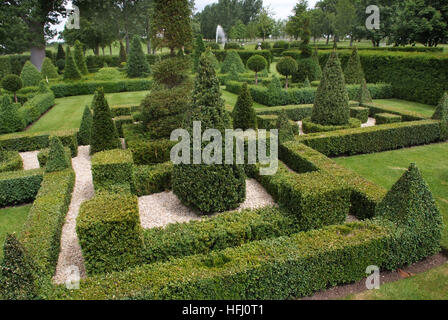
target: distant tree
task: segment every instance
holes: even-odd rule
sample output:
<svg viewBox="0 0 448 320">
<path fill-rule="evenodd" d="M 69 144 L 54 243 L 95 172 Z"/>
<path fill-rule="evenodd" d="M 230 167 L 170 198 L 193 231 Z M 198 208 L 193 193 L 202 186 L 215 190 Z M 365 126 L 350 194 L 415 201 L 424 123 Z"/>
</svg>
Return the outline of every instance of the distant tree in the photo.
<svg viewBox="0 0 448 320">
<path fill-rule="evenodd" d="M 126 50 L 124 46 L 122 41 L 120 41 L 120 47 L 119 56 L 119 60 L 120 64 L 124 62 L 127 62 L 127 55 Z"/>
<path fill-rule="evenodd" d="M 82 73 L 80 74 L 87 75 L 88 73 L 88 71 L 85 58 L 84 56 L 83 47 L 82 43 L 78 40 L 76 42 L 75 40 L 74 51 L 74 56 L 75 62 L 78 68 L 78 70 Z"/>
<path fill-rule="evenodd" d="M 194 71 L 196 72 L 198 68 L 199 64 L 199 61 L 202 54 L 206 50 L 205 45 L 203 41 L 202 36 L 201 34 L 197 34 L 195 39 L 194 52 L 193 51 L 194 57 Z"/>
<path fill-rule="evenodd" d="M 271 13 L 266 9 L 263 9 L 260 14 L 257 20 L 258 35 L 259 34 L 262 38 L 264 42 L 266 40 L 265 39 L 270 36 L 274 28 L 275 20 L 271 17 Z"/>
<path fill-rule="evenodd" d="M 132 46 L 128 57 L 127 68 L 127 74 L 129 78 L 146 77 L 151 73 L 150 65 L 149 64 L 143 51 L 140 38 L 137 36 L 135 36 L 132 41 Z"/>
</svg>

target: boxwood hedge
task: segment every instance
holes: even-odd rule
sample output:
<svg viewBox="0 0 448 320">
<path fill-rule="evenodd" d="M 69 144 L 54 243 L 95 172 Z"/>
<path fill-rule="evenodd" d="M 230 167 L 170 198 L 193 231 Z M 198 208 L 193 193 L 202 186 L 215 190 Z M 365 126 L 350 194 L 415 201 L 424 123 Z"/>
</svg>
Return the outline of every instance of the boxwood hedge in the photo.
<svg viewBox="0 0 448 320">
<path fill-rule="evenodd" d="M 0 207 L 11 206 L 30 202 L 34 200 L 41 186 L 43 175 L 43 170 L 39 169 L 34 170 L 20 171 L 13 171 L 0 173 Z"/>
<path fill-rule="evenodd" d="M 0 151 L 0 173 L 2 172 L 15 171 L 23 169 L 23 161 L 18 151 Z"/>
</svg>

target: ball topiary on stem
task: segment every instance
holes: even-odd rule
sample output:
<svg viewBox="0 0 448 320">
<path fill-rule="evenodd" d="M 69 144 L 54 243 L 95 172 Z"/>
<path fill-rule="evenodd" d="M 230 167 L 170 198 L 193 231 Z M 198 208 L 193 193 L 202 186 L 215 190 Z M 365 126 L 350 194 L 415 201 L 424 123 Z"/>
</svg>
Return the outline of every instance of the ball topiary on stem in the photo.
<svg viewBox="0 0 448 320">
<path fill-rule="evenodd" d="M 21 70 L 20 78 L 22 79 L 24 88 L 25 87 L 32 86 L 37 86 L 41 79 L 42 79 L 42 75 L 41 74 L 33 64 L 29 61 L 27 61 L 23 67 L 22 72 Z"/>
<path fill-rule="evenodd" d="M 335 51 L 333 51 L 329 58 L 323 73 L 323 77 L 316 93 L 311 119 L 313 123 L 324 125 L 344 125 L 349 123 L 350 114 L 349 103 L 349 98 L 344 79 L 340 62 Z"/>
<path fill-rule="evenodd" d="M 128 58 L 127 65 L 127 74 L 129 78 L 147 77 L 151 72 L 150 66 L 147 60 L 143 51 L 140 38 L 138 36 L 134 36 L 131 46 Z"/>
<path fill-rule="evenodd" d="M 232 66 L 234 66 L 239 73 L 243 73 L 247 70 L 246 69 L 242 60 L 239 54 L 234 50 L 229 50 L 226 55 L 226 57 L 223 63 L 221 70 L 222 73 L 226 73 L 230 72 Z"/>
<path fill-rule="evenodd" d="M 50 58 L 45 58 L 42 65 L 41 72 L 43 79 L 55 79 L 59 76 L 57 68 L 53 65 L 53 63 Z"/>
<path fill-rule="evenodd" d="M 255 83 L 257 86 L 258 82 L 258 73 L 266 69 L 267 65 L 267 61 L 263 56 L 259 55 L 255 55 L 248 59 L 247 64 L 248 69 L 249 69 L 255 72 Z"/>
<path fill-rule="evenodd" d="M 74 51 L 74 57 L 76 65 L 81 73 L 81 74 L 86 75 L 88 74 L 88 70 L 85 57 L 84 58 L 83 46 L 79 40 L 75 40 Z"/>
<path fill-rule="evenodd" d="M 14 93 L 14 99 L 16 103 L 18 102 L 17 97 L 17 91 L 19 91 L 23 86 L 23 82 L 21 78 L 16 75 L 12 74 L 5 76 L 2 81 L 2 87 L 6 90 Z"/>
<path fill-rule="evenodd" d="M 356 46 L 355 46 L 349 59 L 347 63 L 346 69 L 344 71 L 345 80 L 346 84 L 361 84 L 364 78 L 364 74 L 361 63 L 357 48 Z"/>
<path fill-rule="evenodd" d="M 46 172 L 52 172 L 61 171 L 66 169 L 70 167 L 69 159 L 68 159 L 64 149 L 64 147 L 59 137 L 55 136 L 50 137 L 49 148 L 48 159 L 46 165 Z"/>
<path fill-rule="evenodd" d="M 7 133 L 11 133 L 21 131 L 25 128 L 25 123 L 24 119 L 20 115 L 18 109 L 18 104 L 14 104 L 8 96 L 5 95 L 1 97 L 0 104 L 0 133 L 2 134 Z"/>
<path fill-rule="evenodd" d="M 78 80 L 82 79 L 82 76 L 75 62 L 74 58 L 71 53 L 70 47 L 67 47 L 66 58 L 64 70 L 64 74 L 63 79 L 66 80 Z"/>
<path fill-rule="evenodd" d="M 93 119 L 91 135 L 91 146 L 90 153 L 93 154 L 98 152 L 120 148 L 121 144 L 118 135 L 107 100 L 104 95 L 104 90 L 100 88 L 95 92 L 92 104 L 93 108 Z"/>
<path fill-rule="evenodd" d="M 285 88 L 286 89 L 288 89 L 288 83 L 289 77 L 296 73 L 298 69 L 298 65 L 296 61 L 291 57 L 288 56 L 281 59 L 277 64 L 276 68 L 278 72 L 282 75 L 286 77 Z"/>
<path fill-rule="evenodd" d="M 78 140 L 78 144 L 84 146 L 90 145 L 91 141 L 92 126 L 93 122 L 93 117 L 90 108 L 86 105 L 85 109 L 84 110 L 81 123 L 78 134 L 77 133 Z"/>
<path fill-rule="evenodd" d="M 225 211 L 237 208 L 244 200 L 246 195 L 245 174 L 242 166 L 234 164 L 221 164 L 216 161 L 212 164 L 176 164 L 173 173 L 173 191 L 183 203 L 205 214 Z M 230 120 L 224 108 L 224 102 L 221 96 L 219 81 L 209 59 L 203 55 L 200 60 L 193 98 L 193 105 L 196 111 L 190 117 L 186 127 L 192 134 L 193 128 L 193 121 L 201 121 L 201 133 L 208 129 L 218 129 L 223 136 L 225 129 L 230 127 Z M 190 160 L 193 147 L 190 143 Z M 223 147 L 218 145 L 218 149 Z M 202 149 L 195 152 L 200 152 Z"/>
<path fill-rule="evenodd" d="M 240 129 L 244 130 L 251 129 L 257 129 L 257 120 L 255 111 L 253 107 L 253 101 L 247 83 L 244 83 L 240 94 L 238 97 L 237 101 L 232 113 L 233 119 L 233 125 L 235 129 Z"/>
</svg>

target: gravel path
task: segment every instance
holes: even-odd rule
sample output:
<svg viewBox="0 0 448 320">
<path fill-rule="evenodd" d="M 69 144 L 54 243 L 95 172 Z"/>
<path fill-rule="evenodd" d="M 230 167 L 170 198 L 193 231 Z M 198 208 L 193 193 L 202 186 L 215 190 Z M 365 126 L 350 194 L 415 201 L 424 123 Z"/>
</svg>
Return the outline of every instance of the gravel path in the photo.
<svg viewBox="0 0 448 320">
<path fill-rule="evenodd" d="M 361 125 L 362 128 L 371 127 L 376 125 L 376 119 L 374 118 L 369 117 L 368 120 L 368 122 Z"/>
<path fill-rule="evenodd" d="M 91 172 L 91 164 L 89 152 L 89 146 L 80 146 L 78 150 L 78 156 L 72 159 L 73 168 L 76 174 L 76 178 L 74 190 L 72 197 L 71 202 L 62 231 L 61 242 L 61 248 L 57 266 L 56 273 L 53 280 L 57 284 L 63 284 L 67 278 L 70 268 L 75 265 L 79 270 L 81 278 L 86 276 L 85 266 L 76 232 L 76 220 L 80 206 L 85 201 L 91 199 L 94 195 L 94 190 Z"/>
<path fill-rule="evenodd" d="M 139 198 L 140 219 L 143 228 L 148 229 L 156 227 L 162 227 L 172 223 L 180 222 L 179 223 L 202 219 L 202 217 L 197 215 L 193 210 L 183 205 L 173 192 L 164 192 Z M 260 184 L 254 179 L 248 179 L 246 182 L 246 199 L 237 210 L 250 209 L 254 209 L 276 204 L 272 198 Z"/>
<path fill-rule="evenodd" d="M 29 170 L 36 169 L 40 168 L 40 167 L 37 156 L 40 151 L 33 151 L 29 152 L 24 152 L 20 153 L 20 155 L 23 161 L 24 170 Z"/>
</svg>

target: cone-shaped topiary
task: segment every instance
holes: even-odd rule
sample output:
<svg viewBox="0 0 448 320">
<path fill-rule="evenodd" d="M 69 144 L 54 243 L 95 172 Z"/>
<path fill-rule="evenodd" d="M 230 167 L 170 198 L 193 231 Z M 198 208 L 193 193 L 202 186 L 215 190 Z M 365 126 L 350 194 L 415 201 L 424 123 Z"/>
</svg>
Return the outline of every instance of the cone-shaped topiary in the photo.
<svg viewBox="0 0 448 320">
<path fill-rule="evenodd" d="M 361 84 L 361 83 L 364 78 L 364 74 L 360 59 L 358 52 L 357 47 L 355 46 L 349 59 L 347 63 L 347 65 L 344 72 L 346 84 Z"/>
<path fill-rule="evenodd" d="M 245 174 L 242 165 L 224 164 L 224 160 L 220 163 L 219 158 L 209 164 L 176 164 L 173 173 L 173 191 L 183 203 L 203 213 L 220 212 L 237 208 L 240 203 L 244 201 L 246 195 Z M 197 111 L 188 119 L 192 120 L 187 124 L 187 128 L 192 134 L 192 121 L 197 121 L 201 121 L 201 133 L 208 129 L 218 129 L 224 137 L 224 130 L 230 126 L 230 120 L 224 108 L 224 102 L 221 97 L 219 81 L 209 59 L 204 54 L 200 60 L 198 72 L 195 83 L 194 106 Z M 221 151 L 224 156 L 223 146 L 219 142 L 213 152 L 213 156 Z M 207 153 L 205 148 L 203 152 L 212 157 L 211 152 Z M 190 159 L 193 148 L 190 143 Z M 196 153 L 203 150 L 195 150 Z"/>
<path fill-rule="evenodd" d="M 220 64 L 218 60 L 215 55 L 210 48 L 207 48 L 205 52 L 202 54 L 205 55 L 207 57 L 215 71 L 219 69 L 220 68 Z"/>
<path fill-rule="evenodd" d="M 27 61 L 24 66 L 21 72 L 20 77 L 22 79 L 23 85 L 24 87 L 33 86 L 37 86 L 42 77 L 41 73 L 38 70 L 30 61 Z"/>
<path fill-rule="evenodd" d="M 255 84 L 258 84 L 258 73 L 266 69 L 268 64 L 266 59 L 263 56 L 259 55 L 253 55 L 252 57 L 248 59 L 247 64 L 248 69 L 249 69 L 255 72 Z"/>
<path fill-rule="evenodd" d="M 282 84 L 280 80 L 277 76 L 273 76 L 273 77 L 267 88 L 267 105 L 272 106 L 276 106 L 284 104 L 285 99 L 283 98 L 285 93 L 286 95 L 287 93 L 283 91 Z"/>
<path fill-rule="evenodd" d="M 52 172 L 61 171 L 66 169 L 70 167 L 69 158 L 68 160 L 65 152 L 64 147 L 59 137 L 55 136 L 50 137 L 49 148 L 48 159 L 46 165 L 46 172 Z"/>
<path fill-rule="evenodd" d="M 63 60 L 67 59 L 66 58 L 66 55 L 64 50 L 62 44 L 58 44 L 58 48 L 56 57 L 56 61 Z"/>
<path fill-rule="evenodd" d="M 5 95 L 1 97 L 0 106 L 0 134 L 17 132 L 22 131 L 25 127 L 25 123 L 24 119 L 20 116 L 17 105 L 19 104 L 12 103 L 11 99 Z"/>
<path fill-rule="evenodd" d="M 117 129 L 116 129 L 108 103 L 104 95 L 104 90 L 100 88 L 95 92 L 92 104 L 93 108 L 93 119 L 91 135 L 91 146 L 90 153 L 93 154 L 98 152 L 120 148 L 121 144 L 118 137 Z"/>
<path fill-rule="evenodd" d="M 28 300 L 35 299 L 38 293 L 38 283 L 35 274 L 34 264 L 29 258 L 22 244 L 18 240 L 14 234 L 7 234 L 5 240 L 3 248 L 4 256 L 0 266 L 0 298 L 7 300 Z"/>
<path fill-rule="evenodd" d="M 315 69 L 315 79 L 311 81 L 317 81 L 321 79 L 322 77 L 322 68 L 321 68 L 318 54 L 318 50 L 317 47 L 315 47 L 312 54 L 312 59 L 314 60 L 316 68 Z"/>
<path fill-rule="evenodd" d="M 253 107 L 253 102 L 247 83 L 244 83 L 240 94 L 238 98 L 232 114 L 233 118 L 233 125 L 235 129 L 240 129 L 244 130 L 251 129 L 257 129 L 257 120 L 255 111 Z"/>
<path fill-rule="evenodd" d="M 434 113 L 432 117 L 432 119 L 437 120 L 441 120 L 443 119 L 442 114 L 443 116 L 443 112 L 445 109 L 445 115 L 447 115 L 448 113 L 448 92 L 445 92 L 438 104 Z"/>
<path fill-rule="evenodd" d="M 307 76 L 302 86 L 304 88 L 311 88 L 311 84 L 308 77 Z"/>
<path fill-rule="evenodd" d="M 74 50 L 74 57 L 76 65 L 81 73 L 81 74 L 86 75 L 88 74 L 88 70 L 85 57 L 84 55 L 82 43 L 78 40 L 75 41 Z"/>
<path fill-rule="evenodd" d="M 226 81 L 240 81 L 241 79 L 240 74 L 236 65 L 231 65 L 230 70 L 226 78 Z"/>
<path fill-rule="evenodd" d="M 90 108 L 86 105 L 85 109 L 84 110 L 82 119 L 78 134 L 77 133 L 78 140 L 78 144 L 84 146 L 90 145 L 91 141 L 91 137 L 93 118 Z"/>
<path fill-rule="evenodd" d="M 390 220 L 403 229 L 404 235 L 402 235 L 401 245 L 408 247 L 407 254 L 409 260 L 397 262 L 402 264 L 415 262 L 429 255 L 431 255 L 439 251 L 440 247 L 439 243 L 441 238 L 442 220 L 440 212 L 429 188 L 415 164 L 411 164 L 408 170 L 395 184 L 387 194 L 384 199 L 377 207 L 376 212 L 376 216 Z"/>
<path fill-rule="evenodd" d="M 41 72 L 43 79 L 54 79 L 58 78 L 59 75 L 57 69 L 53 64 L 53 63 L 50 58 L 45 58 L 42 65 Z"/>
<path fill-rule="evenodd" d="M 286 110 L 283 109 L 280 113 L 277 120 L 276 125 L 277 130 L 278 128 L 278 134 L 279 142 L 282 143 L 288 141 L 290 141 L 294 139 L 294 130 L 293 125 L 290 121 L 288 116 Z"/>
<path fill-rule="evenodd" d="M 66 80 L 79 80 L 83 77 L 82 76 L 75 62 L 74 58 L 71 53 L 70 47 L 67 47 L 66 58 L 66 60 L 64 70 L 64 74 L 63 79 Z"/>
<path fill-rule="evenodd" d="M 350 114 L 348 93 L 346 88 L 340 62 L 335 51 L 333 51 L 329 58 L 323 73 L 323 77 L 317 90 L 311 118 L 312 122 L 323 125 L 344 125 L 349 123 Z"/>
<path fill-rule="evenodd" d="M 285 88 L 286 89 L 288 89 L 288 83 L 289 77 L 296 73 L 298 69 L 298 65 L 296 61 L 291 57 L 288 56 L 283 58 L 277 63 L 276 70 L 282 75 L 286 77 Z"/>
<path fill-rule="evenodd" d="M 237 71 L 240 73 L 245 73 L 246 69 L 242 60 L 239 54 L 234 50 L 231 50 L 227 51 L 226 57 L 223 63 L 221 70 L 222 73 L 226 73 L 230 72 L 231 68 L 231 66 L 235 66 Z"/>
<path fill-rule="evenodd" d="M 373 101 L 369 90 L 367 87 L 367 84 L 365 79 L 363 78 L 361 82 L 360 87 L 358 93 L 358 97 L 357 101 L 358 101 L 361 103 L 368 103 Z"/>
<path fill-rule="evenodd" d="M 48 84 L 45 80 L 41 80 L 39 83 L 38 88 L 38 92 L 39 94 L 52 93 L 52 92 Z"/>
<path fill-rule="evenodd" d="M 17 91 L 21 89 L 23 87 L 23 83 L 22 79 L 18 76 L 14 74 L 9 74 L 4 77 L 1 82 L 2 86 L 4 89 L 14 93 L 14 99 L 16 103 L 18 102 L 17 97 Z"/>
<path fill-rule="evenodd" d="M 131 46 L 128 58 L 127 65 L 127 74 L 129 78 L 147 77 L 151 72 L 150 66 L 147 60 L 143 51 L 140 38 L 138 36 L 134 36 Z"/>
<path fill-rule="evenodd" d="M 122 41 L 120 41 L 120 45 L 119 58 L 119 62 L 120 64 L 124 62 L 127 62 L 127 55 L 126 50 L 124 46 Z"/>
<path fill-rule="evenodd" d="M 206 50 L 205 45 L 203 41 L 203 38 L 201 34 L 197 34 L 195 39 L 194 50 L 194 63 L 193 68 L 194 72 L 197 72 L 199 65 L 199 61 L 201 56 Z"/>
</svg>

